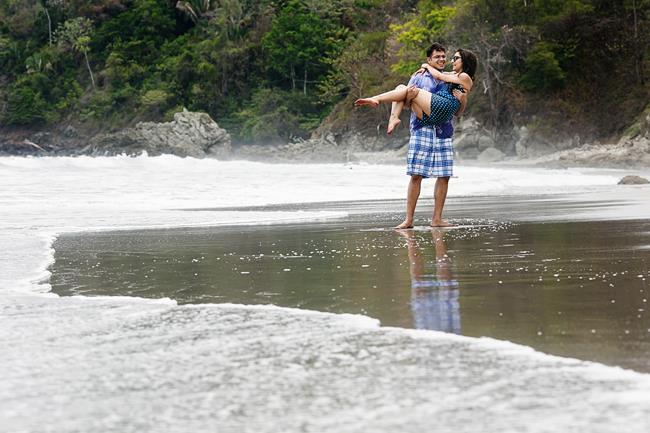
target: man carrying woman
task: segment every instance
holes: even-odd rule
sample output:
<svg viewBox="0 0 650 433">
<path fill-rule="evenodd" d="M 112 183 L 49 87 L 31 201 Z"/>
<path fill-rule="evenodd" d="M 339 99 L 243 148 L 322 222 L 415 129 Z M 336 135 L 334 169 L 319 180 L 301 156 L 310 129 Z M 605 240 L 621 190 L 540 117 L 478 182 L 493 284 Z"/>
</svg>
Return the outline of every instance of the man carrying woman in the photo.
<svg viewBox="0 0 650 433">
<path fill-rule="evenodd" d="M 447 193 L 449 179 L 453 174 L 453 127 L 450 121 L 454 114 L 458 116 L 464 111 L 467 96 L 473 85 L 473 79 L 477 65 L 476 55 L 466 50 L 457 50 L 452 58 L 452 73 L 442 73 L 446 60 L 446 50 L 442 45 L 435 43 L 427 51 L 427 62 L 411 77 L 408 86 L 400 85 L 393 90 L 370 98 L 357 99 L 355 106 L 368 105 L 376 107 L 383 102 L 392 102 L 392 107 L 388 127 L 388 134 L 400 123 L 399 115 L 405 105 L 411 108 L 409 151 L 407 157 L 407 175 L 411 176 L 407 192 L 406 219 L 395 228 L 404 229 L 413 227 L 415 207 L 420 194 L 422 178 L 437 177 L 434 193 L 434 209 L 431 227 L 447 227 L 453 225 L 441 219 Z"/>
</svg>

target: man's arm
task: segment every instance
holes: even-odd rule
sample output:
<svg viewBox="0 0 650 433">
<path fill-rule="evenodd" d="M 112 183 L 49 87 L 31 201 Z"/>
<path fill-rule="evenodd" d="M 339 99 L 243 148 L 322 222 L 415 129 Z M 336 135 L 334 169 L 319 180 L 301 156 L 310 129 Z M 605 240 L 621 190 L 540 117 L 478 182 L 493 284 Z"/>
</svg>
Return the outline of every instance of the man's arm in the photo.
<svg viewBox="0 0 650 433">
<path fill-rule="evenodd" d="M 457 89 L 452 92 L 455 98 L 456 97 L 460 102 L 460 106 L 459 108 L 454 115 L 459 118 L 464 112 L 466 107 L 467 101 L 467 93 L 461 92 L 461 91 Z"/>
<path fill-rule="evenodd" d="M 407 85 L 408 87 L 415 85 L 416 87 L 420 87 L 421 75 L 416 72 L 411 77 Z"/>
</svg>

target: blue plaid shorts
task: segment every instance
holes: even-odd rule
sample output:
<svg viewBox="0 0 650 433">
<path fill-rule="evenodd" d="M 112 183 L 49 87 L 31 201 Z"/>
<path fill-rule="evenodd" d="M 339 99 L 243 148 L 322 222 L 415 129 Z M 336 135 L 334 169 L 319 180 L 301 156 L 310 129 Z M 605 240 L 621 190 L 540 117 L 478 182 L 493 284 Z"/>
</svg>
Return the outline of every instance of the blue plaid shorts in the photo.
<svg viewBox="0 0 650 433">
<path fill-rule="evenodd" d="M 433 177 L 449 177 L 453 176 L 453 138 L 437 138 L 435 128 L 427 127 L 422 127 L 411 131 L 407 156 L 407 175 L 419 175 L 426 178 Z"/>
</svg>

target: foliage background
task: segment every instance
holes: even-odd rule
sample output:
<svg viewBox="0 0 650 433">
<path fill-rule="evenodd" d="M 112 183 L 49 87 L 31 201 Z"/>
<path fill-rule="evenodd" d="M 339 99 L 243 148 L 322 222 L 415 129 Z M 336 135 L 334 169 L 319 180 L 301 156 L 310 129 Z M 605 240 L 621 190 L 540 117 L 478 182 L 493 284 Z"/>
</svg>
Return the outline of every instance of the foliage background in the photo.
<svg viewBox="0 0 650 433">
<path fill-rule="evenodd" d="M 379 92 L 405 81 L 425 57 L 424 50 L 433 41 L 443 42 L 452 50 L 464 46 L 479 56 L 479 73 L 468 109 L 495 137 L 507 137 L 516 125 L 525 125 L 550 138 L 579 133 L 587 139 L 607 139 L 622 133 L 648 105 L 649 0 L 460 0 L 456 1 L 324 0 L 0 0 L 0 123 L 4 128 L 55 129 L 71 124 L 87 132 L 122 128 L 143 120 L 167 120 L 181 108 L 207 112 L 241 142 L 281 142 L 323 131 L 375 131 L 384 118 L 385 111 L 352 110 L 353 99 Z"/>
</svg>

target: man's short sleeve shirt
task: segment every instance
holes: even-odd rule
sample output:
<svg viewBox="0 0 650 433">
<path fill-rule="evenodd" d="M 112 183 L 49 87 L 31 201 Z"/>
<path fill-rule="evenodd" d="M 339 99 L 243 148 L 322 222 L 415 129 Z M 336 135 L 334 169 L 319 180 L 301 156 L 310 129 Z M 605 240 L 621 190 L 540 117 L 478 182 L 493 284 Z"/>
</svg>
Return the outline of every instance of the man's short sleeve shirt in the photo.
<svg viewBox="0 0 650 433">
<path fill-rule="evenodd" d="M 433 94 L 439 92 L 446 83 L 436 79 L 426 70 L 423 74 L 414 74 L 409 81 L 408 86 L 414 85 L 419 88 L 426 90 Z M 452 138 L 454 130 L 451 120 L 436 128 L 436 136 L 439 138 Z M 412 111 L 410 119 L 410 129 L 413 130 L 418 129 L 422 126 L 418 125 L 417 118 Z"/>
</svg>

